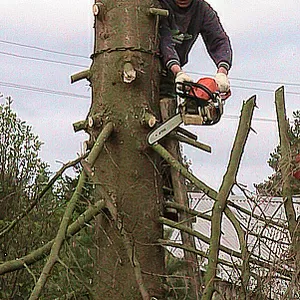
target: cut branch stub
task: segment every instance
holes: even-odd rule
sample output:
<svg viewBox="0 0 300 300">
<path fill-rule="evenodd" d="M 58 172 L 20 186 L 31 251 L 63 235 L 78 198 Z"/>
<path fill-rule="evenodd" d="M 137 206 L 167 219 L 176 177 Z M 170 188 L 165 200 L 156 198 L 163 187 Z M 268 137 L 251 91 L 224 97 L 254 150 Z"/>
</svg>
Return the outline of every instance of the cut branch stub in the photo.
<svg viewBox="0 0 300 300">
<path fill-rule="evenodd" d="M 155 8 L 150 8 L 149 10 L 150 14 L 158 16 L 162 16 L 167 17 L 169 16 L 169 11 L 165 9 Z"/>
<path fill-rule="evenodd" d="M 73 123 L 73 126 L 74 132 L 78 132 L 82 130 L 86 130 L 87 126 L 87 122 L 86 120 L 83 120 Z"/>
<path fill-rule="evenodd" d="M 85 142 L 84 140 L 83 147 L 83 152 L 86 153 L 90 150 L 91 150 L 93 146 L 95 141 L 90 140 L 86 140 Z"/>
<path fill-rule="evenodd" d="M 99 1 L 95 3 L 92 8 L 93 9 L 93 13 L 95 17 L 96 17 L 101 21 L 105 20 L 104 19 L 105 11 L 105 7 L 104 3 L 103 3 Z"/>
<path fill-rule="evenodd" d="M 146 111 L 144 111 L 141 119 L 141 123 L 142 125 L 146 125 L 150 127 L 151 128 L 152 128 L 156 125 L 157 121 L 156 117 L 152 114 Z"/>
<path fill-rule="evenodd" d="M 101 127 L 103 123 L 102 120 L 102 115 L 100 114 L 94 114 L 96 115 L 89 116 L 88 119 L 88 127 L 91 128 L 97 128 Z"/>
<path fill-rule="evenodd" d="M 71 83 L 74 83 L 80 80 L 85 79 L 89 80 L 91 74 L 90 69 L 88 69 L 83 71 L 82 71 L 72 75 L 71 78 Z"/>
<path fill-rule="evenodd" d="M 126 62 L 123 67 L 123 82 L 127 83 L 131 83 L 132 82 L 136 79 L 137 73 L 133 66 L 130 62 Z"/>
</svg>

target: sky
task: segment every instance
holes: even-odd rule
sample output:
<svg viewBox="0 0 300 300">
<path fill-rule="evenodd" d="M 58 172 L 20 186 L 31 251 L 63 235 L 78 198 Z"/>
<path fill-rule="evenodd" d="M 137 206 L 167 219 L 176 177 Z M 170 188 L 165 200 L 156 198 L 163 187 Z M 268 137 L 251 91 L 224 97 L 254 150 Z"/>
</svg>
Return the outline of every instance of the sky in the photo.
<svg viewBox="0 0 300 300">
<path fill-rule="evenodd" d="M 0 20 L 0 93 L 5 97 L 10 96 L 14 99 L 13 108 L 21 119 L 32 125 L 33 130 L 44 143 L 41 154 L 42 159 L 48 162 L 54 172 L 60 168 L 62 164 L 74 159 L 82 152 L 82 143 L 89 138 L 84 132 L 74 133 L 72 123 L 85 119 L 91 104 L 91 90 L 87 81 L 81 81 L 71 84 L 70 76 L 89 67 L 91 63 L 90 56 L 93 50 L 94 39 L 92 6 L 93 0 L 30 0 L 1 0 L 2 14 Z M 231 83 L 232 97 L 226 101 L 224 116 L 218 124 L 210 127 L 188 126 L 187 129 L 198 135 L 198 140 L 212 146 L 211 154 L 187 146 L 183 148 L 184 153 L 192 163 L 191 167 L 194 174 L 218 191 L 227 167 L 237 128 L 243 102 L 256 94 L 258 107 L 255 111 L 252 126 L 256 133 L 251 132 L 247 142 L 238 174 L 237 181 L 253 190 L 253 183 L 263 182 L 272 172 L 267 163 L 270 154 L 278 144 L 278 135 L 275 106 L 275 89 L 285 85 L 286 108 L 288 116 L 292 121 L 292 112 L 300 108 L 300 82 L 299 78 L 300 54 L 300 41 L 298 37 L 300 28 L 299 10 L 296 9 L 295 0 L 254 0 L 250 1 L 230 0 L 210 0 L 208 1 L 217 12 L 225 29 L 231 40 L 234 55 L 233 64 L 229 77 Z M 185 70 L 196 80 L 203 76 L 214 76 L 216 69 L 206 52 L 203 43 L 200 38 L 192 50 Z"/>
</svg>

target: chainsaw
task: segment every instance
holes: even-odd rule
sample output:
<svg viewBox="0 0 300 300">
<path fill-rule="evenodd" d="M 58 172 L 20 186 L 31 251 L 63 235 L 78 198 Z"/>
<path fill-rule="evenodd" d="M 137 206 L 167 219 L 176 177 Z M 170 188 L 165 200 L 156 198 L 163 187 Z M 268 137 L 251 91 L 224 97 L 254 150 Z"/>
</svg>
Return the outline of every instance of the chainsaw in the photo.
<svg viewBox="0 0 300 300">
<path fill-rule="evenodd" d="M 182 124 L 187 125 L 213 125 L 219 122 L 223 113 L 223 108 L 225 100 L 231 95 L 231 92 L 221 93 L 217 91 L 217 85 L 214 79 L 210 78 L 201 78 L 197 83 L 189 82 L 176 83 L 176 92 L 178 104 L 177 112 L 174 116 L 157 126 L 153 131 L 149 133 L 147 140 L 150 145 L 152 145 L 156 143 Z"/>
</svg>

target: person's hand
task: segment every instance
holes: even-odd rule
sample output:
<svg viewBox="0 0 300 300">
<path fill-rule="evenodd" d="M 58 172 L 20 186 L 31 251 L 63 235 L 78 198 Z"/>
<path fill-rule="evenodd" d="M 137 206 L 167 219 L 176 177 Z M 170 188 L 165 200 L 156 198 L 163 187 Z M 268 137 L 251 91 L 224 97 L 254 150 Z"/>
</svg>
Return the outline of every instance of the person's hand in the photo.
<svg viewBox="0 0 300 300">
<path fill-rule="evenodd" d="M 194 82 L 192 78 L 185 73 L 185 72 L 181 70 L 181 71 L 178 72 L 175 77 L 175 83 L 191 82 Z"/>
<path fill-rule="evenodd" d="M 229 91 L 230 89 L 230 83 L 228 79 L 227 75 L 221 72 L 218 72 L 215 77 L 215 80 L 216 82 L 220 93 L 225 93 Z"/>
</svg>

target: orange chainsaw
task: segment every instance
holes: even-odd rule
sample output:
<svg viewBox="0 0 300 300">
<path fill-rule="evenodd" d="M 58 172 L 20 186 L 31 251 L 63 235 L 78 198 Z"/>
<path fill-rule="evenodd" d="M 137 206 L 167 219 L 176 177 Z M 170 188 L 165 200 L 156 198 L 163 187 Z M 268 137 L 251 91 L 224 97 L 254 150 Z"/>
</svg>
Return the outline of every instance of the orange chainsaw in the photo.
<svg viewBox="0 0 300 300">
<path fill-rule="evenodd" d="M 231 96 L 231 92 L 223 93 L 218 92 L 216 81 L 212 78 L 202 78 L 196 83 L 190 82 L 176 83 L 176 92 L 178 100 L 178 112 L 173 117 L 162 123 L 151 132 L 149 134 L 147 139 L 149 144 L 152 145 L 156 143 L 164 137 L 183 123 L 185 125 L 213 125 L 219 122 L 223 113 L 223 108 L 225 100 Z"/>
</svg>

